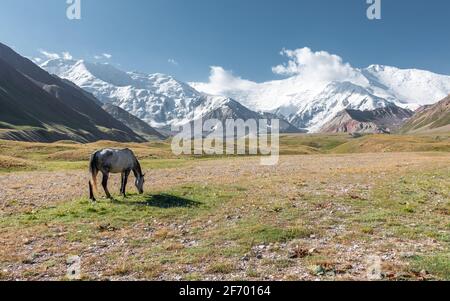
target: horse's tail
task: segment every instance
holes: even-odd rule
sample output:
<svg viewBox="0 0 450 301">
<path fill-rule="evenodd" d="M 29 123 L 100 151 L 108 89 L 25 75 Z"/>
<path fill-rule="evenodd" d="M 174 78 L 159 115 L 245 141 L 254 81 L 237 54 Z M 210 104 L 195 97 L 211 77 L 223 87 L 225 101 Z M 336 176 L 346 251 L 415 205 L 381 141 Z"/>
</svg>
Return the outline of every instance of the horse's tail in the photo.
<svg viewBox="0 0 450 301">
<path fill-rule="evenodd" d="M 97 175 L 99 171 L 97 167 L 97 158 L 98 152 L 94 152 L 96 153 L 92 154 L 90 159 L 89 166 L 89 170 L 91 178 L 89 182 L 89 186 L 91 194 L 92 197 L 92 185 L 94 188 L 96 192 L 97 190 Z"/>
</svg>

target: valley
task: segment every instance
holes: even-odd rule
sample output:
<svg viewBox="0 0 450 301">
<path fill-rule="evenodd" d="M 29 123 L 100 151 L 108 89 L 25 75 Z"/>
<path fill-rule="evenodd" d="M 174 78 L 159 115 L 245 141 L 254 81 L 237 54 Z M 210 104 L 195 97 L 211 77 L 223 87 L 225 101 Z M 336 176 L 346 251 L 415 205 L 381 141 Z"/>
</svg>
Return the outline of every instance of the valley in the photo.
<svg viewBox="0 0 450 301">
<path fill-rule="evenodd" d="M 401 280 L 450 279 L 448 221 L 449 210 L 450 135 L 399 136 L 371 135 L 355 139 L 345 135 L 296 135 L 281 136 L 281 156 L 279 165 L 269 167 L 259 166 L 259 157 L 173 157 L 168 143 L 122 144 L 108 141 L 86 144 L 61 141 L 50 144 L 0 141 L 0 240 L 4 243 L 0 253 L 0 278 L 4 280 L 66 280 L 67 257 L 75 255 L 81 258 L 82 280 L 367 280 L 371 257 L 380 258 L 381 265 L 380 279 Z M 112 178 L 113 202 L 103 199 L 94 204 L 87 199 L 87 159 L 93 150 L 108 146 L 133 148 L 140 159 L 147 177 L 144 196 L 137 195 L 131 183 L 127 199 L 118 196 L 118 175 Z"/>
</svg>

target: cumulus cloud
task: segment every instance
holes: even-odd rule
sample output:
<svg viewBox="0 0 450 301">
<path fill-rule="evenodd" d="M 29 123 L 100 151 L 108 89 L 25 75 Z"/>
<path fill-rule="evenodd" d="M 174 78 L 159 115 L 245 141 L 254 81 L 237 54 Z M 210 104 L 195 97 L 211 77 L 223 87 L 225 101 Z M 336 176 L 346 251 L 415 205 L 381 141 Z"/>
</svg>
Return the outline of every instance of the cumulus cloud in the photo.
<svg viewBox="0 0 450 301">
<path fill-rule="evenodd" d="M 290 76 L 300 76 L 309 81 L 323 82 L 338 81 L 349 81 L 357 83 L 365 83 L 366 79 L 354 68 L 348 63 L 344 63 L 342 58 L 337 55 L 331 54 L 325 51 L 320 51 L 314 52 L 309 47 L 292 50 L 283 49 L 280 54 L 288 58 L 288 62 L 274 67 L 271 70 L 276 74 Z"/>
<path fill-rule="evenodd" d="M 191 83 L 192 86 L 202 92 L 214 95 L 229 95 L 229 92 L 236 91 L 249 90 L 257 86 L 257 83 L 250 81 L 234 75 L 232 71 L 225 70 L 223 67 L 217 66 L 210 66 L 210 75 L 208 83 Z"/>
<path fill-rule="evenodd" d="M 368 84 L 367 80 L 358 69 L 352 67 L 349 63 L 345 63 L 340 56 L 323 51 L 313 51 L 308 47 L 292 50 L 284 49 L 279 53 L 288 59 L 286 63 L 272 67 L 272 70 L 275 74 L 298 78 L 294 81 L 286 81 L 287 90 L 293 93 L 297 93 L 300 88 L 315 90 L 319 90 L 332 81 L 347 81 L 364 86 Z M 266 88 L 270 86 L 276 86 L 276 82 L 257 83 L 234 75 L 232 71 L 225 70 L 223 67 L 216 66 L 212 66 L 208 82 L 204 83 L 190 83 L 193 87 L 202 92 L 215 95 L 219 95 L 234 96 L 233 92 L 241 91 L 240 95 L 252 93 L 267 94 L 268 92 Z M 271 95 L 275 98 L 279 98 L 279 95 Z M 302 87 L 298 87 L 300 82 Z"/>
</svg>

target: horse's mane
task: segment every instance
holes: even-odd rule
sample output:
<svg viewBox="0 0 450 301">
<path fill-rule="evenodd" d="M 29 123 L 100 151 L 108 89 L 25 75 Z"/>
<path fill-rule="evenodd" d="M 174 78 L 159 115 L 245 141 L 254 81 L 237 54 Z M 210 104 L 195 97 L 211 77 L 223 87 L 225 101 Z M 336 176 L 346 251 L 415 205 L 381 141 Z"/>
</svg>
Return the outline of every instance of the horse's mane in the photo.
<svg viewBox="0 0 450 301">
<path fill-rule="evenodd" d="M 135 162 L 134 161 L 135 166 L 134 168 L 135 174 L 136 172 L 138 176 L 142 177 L 143 175 L 142 169 L 140 164 L 138 160 L 136 159 L 138 158 L 134 158 Z"/>
</svg>

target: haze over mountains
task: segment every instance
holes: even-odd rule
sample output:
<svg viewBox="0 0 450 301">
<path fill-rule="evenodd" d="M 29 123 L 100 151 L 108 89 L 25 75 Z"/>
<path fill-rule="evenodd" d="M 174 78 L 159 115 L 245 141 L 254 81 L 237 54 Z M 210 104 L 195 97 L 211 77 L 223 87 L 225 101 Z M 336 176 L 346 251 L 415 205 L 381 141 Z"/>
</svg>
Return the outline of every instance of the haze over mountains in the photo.
<svg viewBox="0 0 450 301">
<path fill-rule="evenodd" d="M 363 69 L 354 68 L 347 64 L 342 63 L 342 59 L 324 52 L 315 53 L 306 48 L 297 53 L 289 55 L 292 60 L 287 64 L 274 67 L 274 72 L 290 76 L 285 79 L 260 83 L 249 81 L 238 77 L 220 67 L 212 67 L 210 80 L 206 83 L 183 83 L 168 75 L 158 74 L 146 74 L 135 72 L 124 72 L 107 63 L 92 63 L 81 60 L 54 59 L 44 62 L 41 67 L 52 73 L 69 80 L 91 93 L 104 103 L 111 103 L 118 106 L 143 120 L 152 126 L 158 128 L 184 124 L 201 117 L 214 115 L 214 111 L 230 108 L 229 104 L 237 102 L 249 112 L 257 113 L 268 112 L 285 119 L 288 127 L 311 132 L 318 132 L 337 115 L 345 110 L 353 110 L 368 111 L 395 106 L 407 109 L 415 110 L 424 105 L 433 104 L 450 94 L 450 76 L 436 74 L 428 71 L 412 69 L 403 70 L 393 67 L 373 65 Z M 305 62 L 305 55 L 314 61 L 318 55 L 322 65 Z"/>
</svg>

